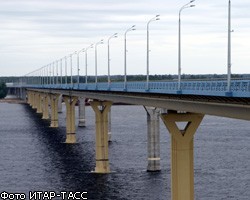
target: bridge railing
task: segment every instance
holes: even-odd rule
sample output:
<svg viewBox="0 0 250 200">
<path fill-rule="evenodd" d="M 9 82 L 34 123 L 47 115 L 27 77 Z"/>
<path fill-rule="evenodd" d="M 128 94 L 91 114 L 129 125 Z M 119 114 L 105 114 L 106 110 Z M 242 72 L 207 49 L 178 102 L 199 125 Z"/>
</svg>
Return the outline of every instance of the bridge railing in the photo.
<svg viewBox="0 0 250 200">
<path fill-rule="evenodd" d="M 23 85 L 23 87 L 36 88 L 59 89 L 93 91 L 106 91 L 129 92 L 151 93 L 172 94 L 197 95 L 219 96 L 236 97 L 250 97 L 250 80 L 235 80 L 231 82 L 231 91 L 229 94 L 227 91 L 227 81 L 185 81 L 181 83 L 181 90 L 178 90 L 178 82 L 150 82 L 147 89 L 147 82 L 127 82 L 126 87 L 123 82 L 99 83 L 90 83 L 86 84 L 82 83 L 78 84 L 77 83 L 69 84 L 36 84 L 38 85 L 29 84 Z"/>
</svg>

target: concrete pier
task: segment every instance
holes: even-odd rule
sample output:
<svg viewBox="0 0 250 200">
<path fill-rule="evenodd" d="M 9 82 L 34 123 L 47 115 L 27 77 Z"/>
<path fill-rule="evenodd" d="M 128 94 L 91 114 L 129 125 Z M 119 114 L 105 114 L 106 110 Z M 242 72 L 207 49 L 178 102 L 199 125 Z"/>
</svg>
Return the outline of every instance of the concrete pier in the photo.
<svg viewBox="0 0 250 200">
<path fill-rule="evenodd" d="M 108 114 L 108 142 L 111 142 L 112 141 L 111 137 L 112 139 L 111 126 L 111 107 L 110 110 Z"/>
<path fill-rule="evenodd" d="M 56 128 L 57 126 L 58 128 L 58 103 L 59 95 L 57 94 L 50 94 L 50 98 L 51 112 L 51 122 L 50 127 Z"/>
<path fill-rule="evenodd" d="M 184 113 L 171 112 L 160 115 L 169 132 L 171 136 L 171 192 L 172 200 L 194 200 L 194 162 L 193 158 L 194 156 L 193 149 L 193 145 L 194 135 L 201 122 L 203 118 L 203 114 L 188 113 Z M 177 125 L 178 122 L 188 122 L 184 129 L 180 130 Z"/>
<path fill-rule="evenodd" d="M 40 114 L 42 113 L 42 103 L 43 99 L 42 98 L 42 94 L 41 93 L 37 93 L 36 95 L 37 107 L 37 111 L 36 112 Z"/>
<path fill-rule="evenodd" d="M 63 96 L 64 101 L 66 106 L 66 139 L 65 143 L 69 143 L 72 144 L 76 143 L 76 139 L 75 118 L 75 105 L 78 99 L 78 97 L 67 96 Z"/>
<path fill-rule="evenodd" d="M 49 95 L 45 93 L 44 95 L 43 93 L 43 104 L 42 108 L 43 114 L 42 119 L 49 119 Z"/>
<path fill-rule="evenodd" d="M 62 95 L 59 95 L 58 102 L 58 113 L 62 113 Z"/>
<path fill-rule="evenodd" d="M 159 171 L 161 170 L 160 163 L 160 122 L 159 124 L 160 116 L 160 109 L 152 107 L 144 107 L 146 111 L 147 115 L 147 134 L 148 146 L 147 144 L 148 150 L 148 162 L 147 171 L 152 172 Z"/>
<path fill-rule="evenodd" d="M 110 173 L 109 159 L 108 154 L 108 115 L 112 102 L 103 101 L 91 101 L 90 104 L 95 112 L 96 122 L 96 163 L 95 172 L 98 173 Z"/>
<path fill-rule="evenodd" d="M 80 127 L 84 127 L 86 126 L 85 122 L 86 124 L 85 113 L 85 98 L 81 97 L 79 97 L 78 100 L 79 116 L 79 120 L 78 125 Z"/>
</svg>

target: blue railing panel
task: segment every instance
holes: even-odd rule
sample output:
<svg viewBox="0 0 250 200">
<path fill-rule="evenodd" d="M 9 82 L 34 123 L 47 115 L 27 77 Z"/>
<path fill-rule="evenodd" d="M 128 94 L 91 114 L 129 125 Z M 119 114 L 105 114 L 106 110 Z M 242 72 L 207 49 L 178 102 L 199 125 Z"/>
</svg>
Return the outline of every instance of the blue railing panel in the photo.
<svg viewBox="0 0 250 200">
<path fill-rule="evenodd" d="M 75 84 L 57 84 L 51 85 L 53 84 L 33 85 L 22 85 L 18 87 L 37 88 L 42 88 L 61 89 L 68 90 L 101 91 L 107 91 L 130 92 L 150 93 L 173 94 L 198 95 L 218 96 L 239 97 L 246 97 L 250 98 L 250 80 L 235 80 L 231 82 L 231 92 L 227 92 L 227 81 L 183 81 L 181 84 L 181 89 L 182 90 L 178 91 L 178 82 L 150 82 L 147 89 L 147 82 L 127 82 L 125 85 L 124 82 L 99 83 L 95 84 L 96 83 L 90 83 L 86 84 L 82 83 L 78 84 L 74 83 Z"/>
</svg>

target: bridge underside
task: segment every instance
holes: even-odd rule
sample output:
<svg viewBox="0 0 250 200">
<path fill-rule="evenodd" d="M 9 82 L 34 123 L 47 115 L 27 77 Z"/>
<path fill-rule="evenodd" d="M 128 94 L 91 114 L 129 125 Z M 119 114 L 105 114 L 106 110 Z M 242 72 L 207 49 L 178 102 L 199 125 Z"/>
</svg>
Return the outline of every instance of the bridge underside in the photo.
<svg viewBox="0 0 250 200">
<path fill-rule="evenodd" d="M 98 91 L 68 90 L 48 89 L 29 89 L 27 90 L 48 93 L 61 94 L 69 96 L 77 96 L 92 99 L 96 99 L 105 101 L 109 101 L 122 103 L 138 105 L 149 106 L 161 108 L 165 108 L 169 110 L 173 110 L 190 112 L 233 118 L 246 120 L 250 120 L 250 98 L 223 97 L 208 96 L 190 95 L 155 94 L 131 93 L 120 92 Z"/>
</svg>

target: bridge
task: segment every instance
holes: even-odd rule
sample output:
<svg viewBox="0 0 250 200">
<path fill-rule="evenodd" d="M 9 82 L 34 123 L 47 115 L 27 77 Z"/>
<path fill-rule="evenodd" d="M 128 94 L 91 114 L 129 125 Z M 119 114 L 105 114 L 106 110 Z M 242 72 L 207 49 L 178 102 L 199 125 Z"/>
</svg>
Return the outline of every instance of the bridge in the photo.
<svg viewBox="0 0 250 200">
<path fill-rule="evenodd" d="M 203 119 L 204 115 L 211 115 L 246 120 L 250 120 L 250 80 L 231 80 L 231 43 L 230 0 L 229 2 L 228 58 L 228 73 L 227 80 L 211 80 L 189 81 L 181 80 L 181 66 L 180 49 L 179 47 L 178 77 L 178 81 L 169 81 L 153 82 L 149 80 L 149 60 L 148 56 L 149 50 L 147 45 L 147 80 L 144 82 L 127 82 L 126 66 L 126 32 L 134 30 L 134 25 L 125 32 L 125 51 L 124 82 L 110 82 L 109 56 L 108 59 L 108 69 L 107 82 L 98 82 L 97 67 L 97 51 L 96 46 L 104 41 L 101 41 L 95 44 L 95 79 L 94 83 L 89 82 L 87 71 L 87 51 L 92 45 L 85 49 L 75 52 L 69 56 L 58 60 L 21 77 L 18 82 L 8 86 L 10 91 L 15 93 L 19 97 L 25 100 L 36 112 L 41 114 L 43 120 L 50 120 L 50 128 L 56 128 L 59 126 L 58 121 L 58 114 L 61 110 L 63 100 L 66 106 L 66 139 L 65 143 L 72 144 L 76 142 L 75 119 L 75 106 L 78 101 L 79 105 L 79 126 L 85 126 L 85 99 L 88 99 L 91 106 L 95 112 L 96 126 L 95 156 L 96 164 L 94 171 L 96 173 L 110 173 L 108 144 L 110 123 L 110 111 L 113 103 L 123 103 L 144 106 L 147 115 L 148 137 L 148 162 L 147 171 L 160 171 L 160 151 L 159 120 L 162 119 L 171 137 L 171 194 L 173 200 L 194 200 L 194 146 L 193 142 L 195 133 Z M 79 70 L 79 52 L 85 52 L 85 77 L 84 81 L 80 81 Z M 72 69 L 72 56 L 77 54 L 77 74 L 73 76 Z M 184 8 L 193 7 L 190 3 L 195 1 L 191 1 L 182 7 L 179 13 L 179 26 L 181 12 Z M 67 76 L 67 58 L 70 58 L 70 65 L 71 75 Z M 158 19 L 158 15 L 147 23 L 154 21 Z M 63 59 L 65 58 L 64 71 L 63 68 Z M 184 123 L 184 128 L 178 125 Z M 115 36 L 115 34 L 110 37 L 108 41 Z M 179 43 L 180 41 L 180 29 L 179 31 Z"/>
<path fill-rule="evenodd" d="M 111 121 L 110 114 L 112 103 L 123 103 L 144 106 L 147 114 L 148 136 L 148 171 L 160 171 L 160 153 L 159 118 L 161 118 L 171 136 L 171 171 L 172 199 L 194 199 L 194 168 L 193 155 L 194 147 L 193 142 L 195 133 L 205 114 L 246 120 L 250 120 L 250 80 L 232 80 L 229 92 L 228 90 L 227 81 L 183 81 L 179 91 L 178 86 L 178 82 L 174 81 L 166 82 L 142 82 L 82 83 L 57 83 L 57 77 L 38 77 L 28 78 L 23 76 L 19 81 L 8 88 L 21 98 L 27 100 L 27 102 L 37 113 L 41 113 L 42 119 L 46 120 L 50 119 L 50 127 L 55 128 L 59 126 L 58 121 L 58 114 L 61 110 L 63 100 L 66 106 L 66 143 L 72 144 L 76 142 L 75 125 L 75 104 L 79 101 L 79 126 L 85 126 L 85 99 L 89 99 L 89 102 L 95 113 L 96 123 L 96 162 L 95 173 L 110 173 L 108 150 L 109 130 Z M 185 128 L 179 128 L 178 123 L 185 123 Z M 54 85 L 52 80 L 48 85 L 46 80 L 55 78 Z"/>
</svg>

